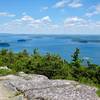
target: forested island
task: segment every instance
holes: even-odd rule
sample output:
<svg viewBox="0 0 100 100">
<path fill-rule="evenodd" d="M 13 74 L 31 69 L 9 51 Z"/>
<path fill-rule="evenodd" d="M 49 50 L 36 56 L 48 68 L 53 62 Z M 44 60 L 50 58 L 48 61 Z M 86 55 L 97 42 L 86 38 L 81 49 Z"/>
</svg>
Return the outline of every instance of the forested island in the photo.
<svg viewBox="0 0 100 100">
<path fill-rule="evenodd" d="M 73 61 L 69 62 L 66 60 L 61 58 L 59 55 L 47 53 L 44 55 L 41 54 L 38 50 L 39 49 L 34 49 L 32 54 L 29 54 L 26 49 L 20 52 L 16 53 L 15 53 L 6 49 L 2 49 L 0 52 L 0 75 L 3 76 L 1 75 L 15 74 L 15 75 L 19 72 L 23 72 L 27 74 L 35 74 L 44 75 L 48 77 L 50 79 L 58 79 L 73 80 L 77 81 L 81 83 L 83 83 L 100 88 L 100 66 L 95 64 L 93 64 L 89 61 L 87 61 L 88 66 L 83 66 L 82 64 L 82 60 L 83 59 L 79 58 L 80 51 L 77 47 L 75 51 L 71 56 Z M 98 89 L 97 93 L 100 97 L 100 89 Z"/>
</svg>

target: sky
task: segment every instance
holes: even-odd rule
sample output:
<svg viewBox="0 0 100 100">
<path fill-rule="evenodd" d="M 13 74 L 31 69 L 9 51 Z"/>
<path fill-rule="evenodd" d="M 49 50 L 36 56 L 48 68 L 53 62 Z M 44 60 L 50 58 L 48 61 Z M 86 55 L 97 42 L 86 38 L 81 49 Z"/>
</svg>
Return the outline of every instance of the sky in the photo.
<svg viewBox="0 0 100 100">
<path fill-rule="evenodd" d="M 0 33 L 4 33 L 23 34 L 81 34 L 85 35 L 88 34 L 94 35 L 96 34 L 100 35 L 100 0 L 0 0 Z"/>
</svg>

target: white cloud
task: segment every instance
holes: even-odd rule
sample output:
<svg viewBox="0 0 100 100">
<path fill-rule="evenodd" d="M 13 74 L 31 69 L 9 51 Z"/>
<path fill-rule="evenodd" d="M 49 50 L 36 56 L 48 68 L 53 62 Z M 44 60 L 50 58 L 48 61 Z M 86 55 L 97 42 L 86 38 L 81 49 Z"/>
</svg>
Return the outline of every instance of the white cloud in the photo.
<svg viewBox="0 0 100 100">
<path fill-rule="evenodd" d="M 40 11 L 41 12 L 48 11 L 49 7 L 47 6 L 45 6 L 41 8 Z"/>
<path fill-rule="evenodd" d="M 42 22 L 48 24 L 46 23 L 51 23 L 52 21 L 50 17 L 48 16 L 46 16 L 41 19 Z"/>
<path fill-rule="evenodd" d="M 5 33 L 26 33 L 41 34 L 63 34 L 61 33 L 66 34 L 90 34 L 88 33 L 93 34 L 100 34 L 100 21 L 94 21 L 89 20 L 79 17 L 75 16 L 66 18 L 63 22 L 59 22 L 59 24 L 58 24 L 54 22 L 53 21 L 49 16 L 45 16 L 41 18 L 37 19 L 34 18 L 28 15 L 23 15 L 21 18 L 17 19 L 14 20 L 7 23 L 5 23 L 1 25 L 0 26 L 0 32 Z"/>
<path fill-rule="evenodd" d="M 84 19 L 80 18 L 76 16 L 74 17 L 67 18 L 64 22 L 64 25 L 67 26 L 68 26 L 81 25 L 82 26 L 87 24 L 89 22 Z"/>
<path fill-rule="evenodd" d="M 96 21 L 87 20 L 82 18 L 76 17 L 69 17 L 71 18 L 67 18 L 64 22 L 64 30 L 66 33 L 73 34 L 100 34 L 100 22 Z"/>
<path fill-rule="evenodd" d="M 52 22 L 51 18 L 48 16 L 46 16 L 40 19 L 34 19 L 33 17 L 26 15 L 24 16 L 19 20 L 24 21 L 31 22 L 32 23 L 36 22 L 43 23 L 41 22 L 48 23 Z"/>
<path fill-rule="evenodd" d="M 56 8 L 62 8 L 66 6 L 69 2 L 71 0 L 62 0 L 58 2 L 53 6 Z"/>
<path fill-rule="evenodd" d="M 63 8 L 68 6 L 69 7 L 74 8 L 78 8 L 84 5 L 79 1 L 81 0 L 62 0 L 58 2 L 52 7 L 59 8 Z"/>
<path fill-rule="evenodd" d="M 0 26 L 0 32 L 4 32 L 3 33 L 7 32 L 8 34 L 8 32 L 11 33 L 28 33 L 26 32 L 31 33 L 43 33 L 56 31 L 58 27 L 56 24 L 54 24 L 49 16 L 45 16 L 45 17 L 39 19 L 35 19 L 32 17 L 28 15 L 25 15 L 23 16 L 19 19 L 14 20 L 10 22 L 4 24 Z"/>
<path fill-rule="evenodd" d="M 90 8 L 89 10 L 93 10 L 92 11 L 88 11 L 85 15 L 89 17 L 99 14 L 100 14 L 100 4 L 97 4 L 97 5 Z"/>
<path fill-rule="evenodd" d="M 16 17 L 14 16 L 16 15 L 12 14 L 5 12 L 0 12 L 0 16 L 3 17 Z"/>
<path fill-rule="evenodd" d="M 48 16 L 46 16 L 42 18 L 38 19 L 34 19 L 33 17 L 26 15 L 24 16 L 20 19 L 18 19 L 21 23 L 25 23 L 30 25 L 33 26 L 40 25 L 38 26 L 42 25 L 46 24 L 46 25 L 51 23 L 52 21 L 50 17 Z"/>
<path fill-rule="evenodd" d="M 26 15 L 22 17 L 21 20 L 26 21 L 33 21 L 34 19 L 30 16 Z"/>
<path fill-rule="evenodd" d="M 85 14 L 86 16 L 90 17 L 98 14 L 99 13 L 95 11 L 93 12 L 89 12 Z"/>
<path fill-rule="evenodd" d="M 64 21 L 68 22 L 72 22 L 83 21 L 83 19 L 76 16 L 68 18 Z"/>
<path fill-rule="evenodd" d="M 79 1 L 81 0 L 73 0 L 73 2 L 68 4 L 68 6 L 74 8 L 78 8 L 84 5 Z"/>
</svg>

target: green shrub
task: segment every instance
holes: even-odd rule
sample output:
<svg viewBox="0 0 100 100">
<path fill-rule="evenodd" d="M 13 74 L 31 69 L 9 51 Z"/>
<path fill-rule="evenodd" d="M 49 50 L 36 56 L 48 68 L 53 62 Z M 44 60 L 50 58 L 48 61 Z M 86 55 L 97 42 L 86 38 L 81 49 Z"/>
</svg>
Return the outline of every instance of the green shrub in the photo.
<svg viewBox="0 0 100 100">
<path fill-rule="evenodd" d="M 16 72 L 12 70 L 0 69 L 0 76 L 4 75 L 15 74 Z"/>
<path fill-rule="evenodd" d="M 79 51 L 78 47 L 72 55 L 72 62 L 70 63 L 68 63 L 68 61 L 64 59 L 63 59 L 58 55 L 48 53 L 44 55 L 40 54 L 37 48 L 33 52 L 33 54 L 29 55 L 26 50 L 24 50 L 18 53 L 13 53 L 15 52 L 9 51 L 4 49 L 0 51 L 0 66 L 7 66 L 7 67 L 12 70 L 0 70 L 0 75 L 15 74 L 17 72 L 23 71 L 24 72 L 30 74 L 39 74 L 44 75 L 51 79 L 66 79 L 78 81 L 82 83 L 88 84 L 96 86 L 99 86 L 100 82 L 100 66 L 94 65 L 96 64 L 88 63 L 89 67 L 82 66 L 81 63 L 82 60 L 79 58 L 80 50 Z M 100 94 L 100 90 L 98 90 L 97 93 Z"/>
<path fill-rule="evenodd" d="M 100 90 L 99 88 L 96 92 L 99 97 L 100 97 Z"/>
</svg>

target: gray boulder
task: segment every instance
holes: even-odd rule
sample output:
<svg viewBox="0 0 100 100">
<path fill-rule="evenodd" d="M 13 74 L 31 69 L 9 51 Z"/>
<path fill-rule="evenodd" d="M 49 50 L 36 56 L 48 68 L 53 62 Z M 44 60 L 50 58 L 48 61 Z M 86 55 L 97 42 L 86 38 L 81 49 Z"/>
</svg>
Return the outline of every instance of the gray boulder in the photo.
<svg viewBox="0 0 100 100">
<path fill-rule="evenodd" d="M 98 96 L 97 98 L 96 92 L 96 88 L 88 86 L 81 84 L 78 83 L 78 82 L 66 80 L 49 80 L 46 76 L 40 75 L 29 75 L 25 74 L 22 72 L 17 75 L 19 76 L 12 75 L 4 76 L 4 86 L 13 90 L 14 91 L 18 92 L 24 95 L 25 98 L 27 98 L 27 100 L 100 100 L 100 99 Z"/>
</svg>

